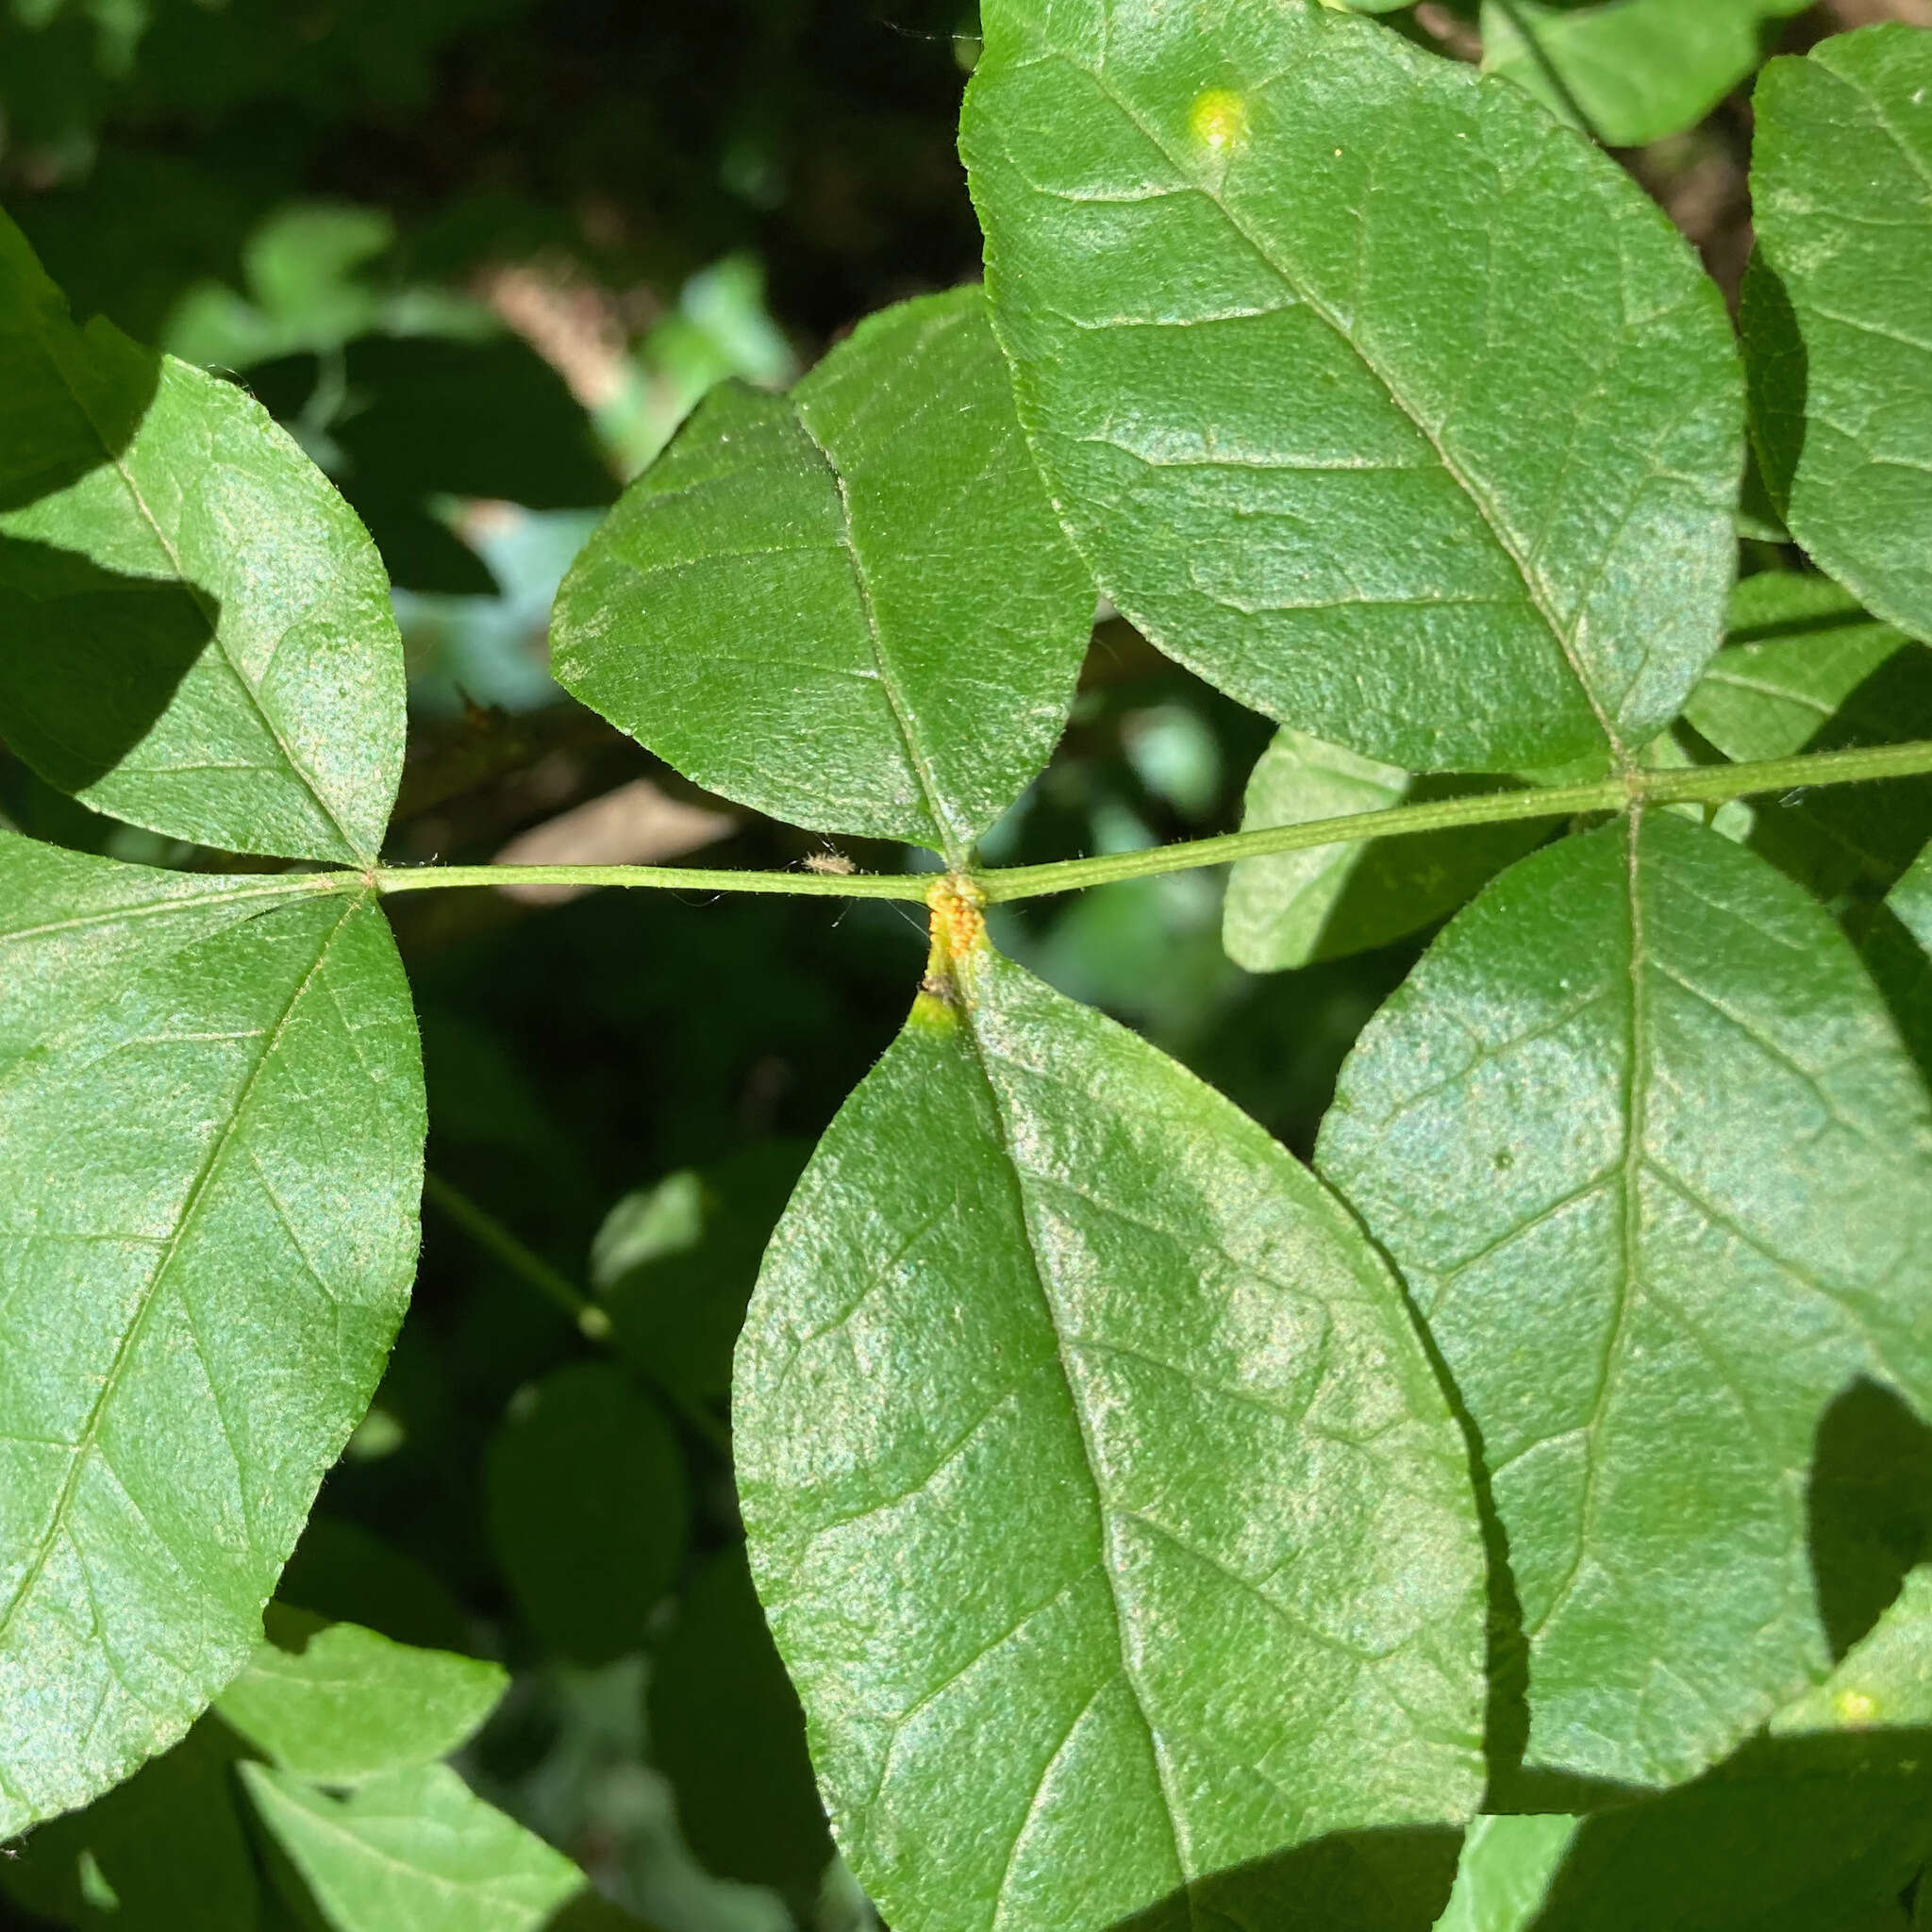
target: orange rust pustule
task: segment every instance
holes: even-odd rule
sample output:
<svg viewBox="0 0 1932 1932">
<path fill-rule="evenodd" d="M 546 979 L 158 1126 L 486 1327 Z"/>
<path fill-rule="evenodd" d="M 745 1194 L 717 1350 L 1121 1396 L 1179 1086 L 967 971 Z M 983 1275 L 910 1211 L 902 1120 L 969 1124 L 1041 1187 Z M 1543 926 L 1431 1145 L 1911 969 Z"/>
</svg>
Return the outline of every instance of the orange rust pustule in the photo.
<svg viewBox="0 0 1932 1932">
<path fill-rule="evenodd" d="M 926 895 L 930 913 L 930 949 L 921 992 L 948 1005 L 960 1005 L 959 965 L 986 941 L 982 896 L 971 880 L 950 874 L 937 881 Z"/>
</svg>

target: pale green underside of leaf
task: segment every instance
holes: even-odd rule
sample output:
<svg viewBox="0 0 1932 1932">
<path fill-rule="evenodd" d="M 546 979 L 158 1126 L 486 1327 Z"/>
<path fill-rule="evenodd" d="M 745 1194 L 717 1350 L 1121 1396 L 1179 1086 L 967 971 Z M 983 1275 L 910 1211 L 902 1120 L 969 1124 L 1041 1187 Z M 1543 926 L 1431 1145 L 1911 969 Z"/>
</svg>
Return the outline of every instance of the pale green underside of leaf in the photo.
<svg viewBox="0 0 1932 1932">
<path fill-rule="evenodd" d="M 1860 1376 L 1899 1389 L 1924 1412 L 1932 1404 L 1932 1339 L 1923 1302 L 1932 1254 L 1932 1131 L 1924 1093 L 1848 942 L 1818 905 L 1749 852 L 1681 819 L 1662 814 L 1567 841 L 1517 865 L 1456 920 L 1355 1048 L 1321 1140 L 1320 1163 L 1399 1266 L 1480 1432 L 1529 1640 L 1529 1763 L 1641 1786 L 1681 1781 L 1724 1754 L 1828 1667 L 1807 1556 L 1806 1484 L 1826 1408 Z"/>
<path fill-rule="evenodd" d="M 1536 4 L 1536 0 L 1485 0 L 1481 17 L 1484 71 L 1511 79 L 1566 119 L 1579 111 L 1590 131 L 1613 147 L 1641 146 L 1690 128 L 1706 117 L 1757 66 L 1766 24 L 1804 10 L 1808 0 L 1609 0 L 1606 5 L 1560 8 Z"/>
<path fill-rule="evenodd" d="M 414 1648 L 351 1624 L 328 1624 L 307 1613 L 271 1605 L 267 1638 L 215 1703 L 221 1719 L 278 1769 L 316 1782 L 342 1787 L 438 1760 L 456 1749 L 479 1727 L 508 1684 L 500 1666 L 458 1655 Z"/>
<path fill-rule="evenodd" d="M 51 783 L 130 823 L 232 850 L 365 863 L 378 852 L 400 774 L 405 726 L 403 652 L 380 560 L 358 520 L 293 441 L 240 388 L 132 344 L 101 320 L 78 331 L 17 234 L 0 215 L 0 424 L 17 438 L 0 463 L 0 625 L 9 640 L 0 670 L 0 726 L 12 749 Z"/>
<path fill-rule="evenodd" d="M 1854 591 L 1868 608 L 1922 640 L 1932 641 L 1932 32 L 1895 24 L 1826 39 L 1807 58 L 1774 60 L 1758 81 L 1752 186 L 1759 255 L 1748 278 L 1743 316 L 1745 350 L 1753 364 L 1753 427 L 1770 487 L 1792 534 L 1820 565 Z"/>
<path fill-rule="evenodd" d="M 1230 958 L 1251 973 L 1278 971 L 1375 947 L 1424 927 L 1465 903 L 1485 882 L 1547 836 L 1547 824 L 1534 822 L 1470 827 L 1353 845 L 1339 844 L 1239 861 L 1232 870 L 1224 914 L 1224 940 Z M 1412 797 L 1413 775 L 1284 726 L 1257 764 L 1247 790 L 1241 827 L 1248 831 L 1391 808 Z"/>
<path fill-rule="evenodd" d="M 570 1860 L 470 1791 L 456 1773 L 441 1765 L 392 1773 L 339 1800 L 287 1775 L 251 1763 L 241 1768 L 241 1778 L 264 1824 L 298 1872 L 332 1932 L 541 1932 L 568 1902 L 588 1890 L 583 1873 Z"/>
<path fill-rule="evenodd" d="M 1091 623 L 1092 585 L 1058 529 L 1017 426 L 1007 375 L 976 288 L 900 305 L 866 322 L 786 398 L 728 385 L 701 406 L 666 454 L 629 489 L 565 580 L 552 625 L 553 670 L 567 688 L 703 786 L 779 818 L 852 835 L 899 837 L 958 854 L 1017 797 L 1048 757 L 1063 724 Z"/>
<path fill-rule="evenodd" d="M 1104 1927 L 1212 1874 L 1352 1827 L 1461 1820 L 1480 1791 L 1482 1567 L 1465 1454 L 1392 1282 L 1334 1200 L 1258 1127 L 1146 1043 L 981 948 L 971 957 L 965 1013 L 928 998 L 828 1131 L 774 1238 L 738 1356 L 734 1435 L 754 1576 L 805 1707 L 823 1795 L 851 1866 L 890 1922 L 912 1932 Z M 1300 1924 L 1312 1901 L 1291 1890 L 1271 1924 Z"/>
<path fill-rule="evenodd" d="M 1726 643 L 1686 705 L 1685 717 L 1716 749 L 1737 761 L 1780 758 L 1800 752 L 1837 713 L 1850 696 L 1907 641 L 1901 632 L 1870 617 L 1846 591 L 1824 577 L 1776 571 L 1744 578 L 1732 595 Z"/>
<path fill-rule="evenodd" d="M 1295 3 L 1240 8 L 1196 0 L 1154 8 L 1095 0 L 987 0 L 986 50 L 968 92 L 961 143 L 988 241 L 988 284 L 1027 431 L 1063 517 L 1108 594 L 1160 647 L 1240 699 L 1318 737 L 1411 770 L 1507 770 L 1557 763 L 1614 739 L 1634 749 L 1672 720 L 1717 644 L 1731 572 L 1742 411 L 1734 348 L 1715 291 L 1667 223 L 1623 172 L 1511 87 L 1424 53 L 1371 22 Z"/>
<path fill-rule="evenodd" d="M 86 1800 L 177 1739 L 259 1641 L 261 1610 L 325 1472 L 367 1405 L 404 1307 L 415 1256 L 424 1122 L 420 1064 L 408 992 L 385 920 L 367 896 L 319 892 L 311 880 L 190 880 L 2 837 L 0 854 L 0 1284 L 8 1344 L 0 1357 L 0 1837 Z"/>
</svg>

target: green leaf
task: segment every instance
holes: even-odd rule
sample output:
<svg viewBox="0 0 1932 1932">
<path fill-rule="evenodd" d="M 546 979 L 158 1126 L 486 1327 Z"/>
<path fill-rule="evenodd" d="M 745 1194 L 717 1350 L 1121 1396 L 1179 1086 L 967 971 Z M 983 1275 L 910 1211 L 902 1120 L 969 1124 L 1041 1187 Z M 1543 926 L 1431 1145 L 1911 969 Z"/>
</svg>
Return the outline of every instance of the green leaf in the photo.
<svg viewBox="0 0 1932 1932">
<path fill-rule="evenodd" d="M 833 1851 L 812 1774 L 799 1702 L 774 1646 L 741 1547 L 714 1558 L 685 1593 L 675 1627 L 653 1656 L 647 1704 L 653 1758 L 673 1784 L 681 1833 L 702 1863 L 719 1876 L 774 1888 L 791 1898 L 813 1898 Z"/>
<path fill-rule="evenodd" d="M 1523 822 L 1346 845 L 1334 845 L 1240 861 L 1233 867 L 1224 915 L 1224 939 L 1231 958 L 1250 972 L 1272 972 L 1377 947 L 1427 925 L 1464 904 L 1484 883 L 1548 836 L 1548 822 Z M 1412 774 L 1284 727 L 1258 762 L 1247 790 L 1241 828 L 1247 831 L 1391 808 L 1416 799 L 1482 789 L 1481 780 L 1417 784 Z"/>
<path fill-rule="evenodd" d="M 244 1787 L 267 1828 L 300 1875 L 326 1924 L 336 1932 L 536 1932 L 560 1924 L 571 1902 L 590 1889 L 575 1864 L 473 1793 L 453 1771 L 440 1764 L 391 1773 L 341 1798 L 331 1797 L 291 1776 L 254 1764 L 241 1767 Z"/>
<path fill-rule="evenodd" d="M 1781 758 L 1802 751 L 1853 696 L 1907 641 L 1899 631 L 1874 619 L 1846 592 L 1825 577 L 1771 571 L 1741 580 L 1732 596 L 1726 643 L 1686 705 L 1685 717 L 1716 749 L 1737 761 Z"/>
<path fill-rule="evenodd" d="M 194 880 L 0 838 L 0 1283 L 9 1335 L 0 1375 L 0 1837 L 88 1799 L 176 1739 L 259 1641 L 261 1610 L 316 1490 L 374 1391 L 405 1304 L 415 1257 L 424 1120 L 420 1065 L 407 988 L 385 921 L 367 895 L 325 892 L 317 879 Z"/>
<path fill-rule="evenodd" d="M 1837 1665 L 1828 1678 L 1774 1716 L 1770 1730 L 1776 1735 L 1883 1726 L 1917 1726 L 1932 1730 L 1932 1570 L 1918 1568 L 1908 1574 L 1899 1598 Z"/>
<path fill-rule="evenodd" d="M 1752 428 L 1771 492 L 1795 540 L 1872 612 L 1932 642 L 1932 32 L 1897 24 L 1826 38 L 1808 57 L 1771 61 L 1757 83 L 1752 187 L 1758 249 L 1745 285 L 1741 327 L 1752 381 Z"/>
<path fill-rule="evenodd" d="M 1481 16 L 1484 70 L 1522 85 L 1559 117 L 1579 121 L 1607 144 L 1618 147 L 1642 146 L 1696 125 L 1757 68 L 1768 22 L 1803 11 L 1808 0 L 1617 0 L 1595 6 L 1541 6 L 1535 0 L 1485 0 Z"/>
<path fill-rule="evenodd" d="M 469 1638 L 468 1618 L 443 1583 L 414 1556 L 388 1544 L 353 1521 L 319 1511 L 310 1518 L 277 1586 L 277 1600 L 330 1622 L 356 1623 L 416 1648 L 460 1652 Z"/>
<path fill-rule="evenodd" d="M 0 1890 L 39 1916 L 96 1932 L 257 1932 L 261 1901 L 253 1862 L 234 1800 L 228 1748 L 204 1726 L 83 1811 L 52 1821 L 0 1861 Z"/>
<path fill-rule="evenodd" d="M 46 779 L 99 809 L 160 831 L 233 849 L 341 862 L 371 862 L 379 848 L 399 777 L 404 738 L 403 653 L 380 564 L 359 523 L 293 441 L 241 389 L 136 346 L 101 320 L 78 330 L 17 233 L 0 215 L 0 382 L 15 441 L 0 472 L 0 616 L 9 645 L 0 663 L 0 723 L 13 750 Z"/>
<path fill-rule="evenodd" d="M 957 856 L 1017 797 L 1049 756 L 1064 721 L 1091 624 L 1091 584 L 1058 530 L 1014 420 L 1010 388 L 976 288 L 905 304 L 868 320 L 786 398 L 727 384 L 701 405 L 668 452 L 628 491 L 565 580 L 553 622 L 553 669 L 565 687 L 702 785 L 772 815 L 832 832 L 908 839 Z"/>
<path fill-rule="evenodd" d="M 739 1350 L 735 1417 L 739 1481 L 753 1573 L 805 1707 L 821 1790 L 851 1867 L 888 1921 L 926 1929 L 1036 1924 L 1095 1929 L 1168 1900 L 1146 1923 L 1164 1926 L 1208 1875 L 1353 1828 L 1460 1821 L 1481 1789 L 1481 1560 L 1465 1453 L 1394 1285 L 1339 1205 L 1262 1130 L 1151 1046 L 992 954 L 955 900 L 936 917 L 958 934 L 959 964 L 937 968 L 905 1031 L 828 1129 L 774 1239 Z M 1286 1895 L 1268 1924 L 1300 1925 L 1321 1891 Z"/>
<path fill-rule="evenodd" d="M 661 1412 L 611 1365 L 587 1362 L 559 1370 L 520 1392 L 484 1455 L 484 1481 L 490 1538 L 519 1605 L 545 1646 L 582 1665 L 602 1665 L 642 1647 L 652 1611 L 670 1585 L 685 1547 L 689 1508 L 685 1473 L 676 1443 Z"/>
<path fill-rule="evenodd" d="M 1928 1080 L 1932 1080 L 1932 846 L 1928 846 L 1893 888 L 1860 942 L 1866 963 L 1885 996 L 1909 1049 Z"/>
<path fill-rule="evenodd" d="M 644 1371 L 703 1403 L 728 1393 L 732 1354 L 769 1236 L 800 1173 L 808 1148 L 799 1141 L 778 1140 L 756 1143 L 705 1172 L 680 1171 L 654 1187 L 624 1197 L 607 1217 L 592 1246 L 591 1279 L 611 1318 L 617 1346 Z"/>
<path fill-rule="evenodd" d="M 214 1705 L 222 1719 L 279 1770 L 324 1784 L 346 1787 L 391 1771 L 436 1761 L 456 1749 L 480 1726 L 508 1686 L 507 1674 L 493 1664 L 442 1652 L 415 1649 L 353 1624 L 332 1623 L 300 1610 L 271 1604 L 265 1622 L 265 1641 Z"/>
<path fill-rule="evenodd" d="M 1437 1924 L 1436 1932 L 1522 1932 L 1538 1922 L 1536 1915 L 1574 1840 L 1579 1820 L 1554 1815 L 1483 1817 L 1474 1822 L 1467 1833 L 1449 1906 Z"/>
<path fill-rule="evenodd" d="M 1740 846 L 1667 813 L 1563 841 L 1518 864 L 1459 917 L 1359 1040 L 1321 1137 L 1320 1164 L 1396 1262 L 1481 1436 L 1529 1643 L 1529 1765 L 1642 1786 L 1695 1775 L 1829 1667 L 1807 1551 L 1807 1478 L 1826 1410 L 1859 1375 L 1932 1402 L 1932 1343 L 1921 1309 L 1932 1248 L 1932 1129 L 1925 1095 L 1847 941 L 1818 905 Z"/>
<path fill-rule="evenodd" d="M 961 142 L 988 242 L 988 287 L 1035 454 L 1105 592 L 1156 644 L 1236 697 L 1298 728 L 1408 770 L 1497 771 L 1553 764 L 1613 741 L 1634 751 L 1673 720 L 1716 645 L 1734 567 L 1741 410 L 1735 350 L 1713 285 L 1635 183 L 1522 95 L 1353 16 L 1298 3 L 1231 10 L 1212 0 L 1113 7 L 1105 0 L 986 0 L 986 50 L 968 90 Z"/>
</svg>

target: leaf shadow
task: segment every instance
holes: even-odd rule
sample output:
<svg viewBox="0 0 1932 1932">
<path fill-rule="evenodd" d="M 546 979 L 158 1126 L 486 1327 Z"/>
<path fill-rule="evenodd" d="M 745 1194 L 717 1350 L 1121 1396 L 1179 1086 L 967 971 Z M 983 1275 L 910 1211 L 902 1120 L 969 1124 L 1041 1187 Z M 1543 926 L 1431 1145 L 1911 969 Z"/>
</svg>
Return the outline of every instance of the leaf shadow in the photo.
<svg viewBox="0 0 1932 1932">
<path fill-rule="evenodd" d="M 1788 513 L 1790 490 L 1804 450 L 1808 388 L 1808 354 L 1786 287 L 1759 248 L 1749 258 L 1740 287 L 1740 327 L 1750 351 L 1745 357 L 1749 424 L 1765 488 L 1781 519 Z"/>
<path fill-rule="evenodd" d="M 0 336 L 0 390 L 8 398 L 7 433 L 0 458 L 0 512 L 17 511 L 69 487 L 124 453 L 146 415 L 158 387 L 163 361 L 158 352 L 137 345 L 100 318 L 78 331 L 62 315 L 45 318 L 38 333 Z M 58 360 L 46 339 L 56 333 L 73 353 L 72 366 L 64 355 Z"/>
<path fill-rule="evenodd" d="M 1414 1826 L 1333 1833 L 1286 1852 L 1200 1879 L 1111 1926 L 1108 1932 L 1426 1932 L 1447 1904 L 1463 1834 L 1449 1826 Z"/>
<path fill-rule="evenodd" d="M 214 597 L 177 579 L 142 578 L 105 568 L 84 555 L 17 537 L 0 535 L 0 634 L 8 641 L 0 656 L 0 732 L 15 754 L 51 786 L 78 793 L 122 765 L 173 703 L 184 680 L 214 637 L 221 608 Z"/>
</svg>

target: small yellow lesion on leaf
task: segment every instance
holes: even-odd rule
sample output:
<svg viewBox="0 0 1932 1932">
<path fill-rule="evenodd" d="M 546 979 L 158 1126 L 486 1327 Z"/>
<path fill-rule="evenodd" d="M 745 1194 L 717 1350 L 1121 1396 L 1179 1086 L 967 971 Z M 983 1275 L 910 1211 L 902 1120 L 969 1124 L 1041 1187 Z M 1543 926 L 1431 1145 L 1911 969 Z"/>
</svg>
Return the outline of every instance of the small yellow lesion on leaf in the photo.
<svg viewBox="0 0 1932 1932">
<path fill-rule="evenodd" d="M 948 874 L 936 881 L 926 896 L 930 918 L 930 942 L 927 965 L 913 1017 L 929 1024 L 952 1024 L 965 1001 L 962 976 L 975 952 L 986 944 L 983 898 L 975 883 L 960 874 Z"/>
<path fill-rule="evenodd" d="M 1224 88 L 1208 89 L 1197 96 L 1189 112 L 1189 126 L 1194 138 L 1213 152 L 1224 153 L 1241 143 L 1247 132 L 1247 110 L 1244 97 L 1238 92 Z"/>
<path fill-rule="evenodd" d="M 1833 1700 L 1835 1711 L 1840 1720 L 1849 1724 L 1868 1724 L 1879 1715 L 1878 1700 L 1865 1692 L 1848 1689 L 1838 1693 Z"/>
</svg>

